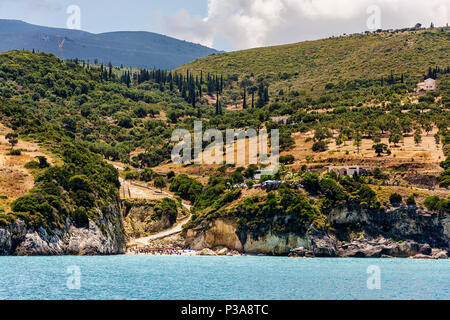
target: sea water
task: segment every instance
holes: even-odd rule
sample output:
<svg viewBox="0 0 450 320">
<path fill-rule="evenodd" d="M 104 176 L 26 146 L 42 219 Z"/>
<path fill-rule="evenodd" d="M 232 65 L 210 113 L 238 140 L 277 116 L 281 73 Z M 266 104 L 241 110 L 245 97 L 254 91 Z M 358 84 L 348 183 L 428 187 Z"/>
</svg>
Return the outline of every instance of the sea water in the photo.
<svg viewBox="0 0 450 320">
<path fill-rule="evenodd" d="M 189 300 L 206 299 L 260 300 L 335 299 L 353 300 L 358 299 L 450 299 L 450 260 L 374 259 L 299 259 L 279 257 L 238 257 L 128 256 L 64 257 L 0 257 L 0 299 L 135 299 L 168 300 L 185 299 Z"/>
</svg>

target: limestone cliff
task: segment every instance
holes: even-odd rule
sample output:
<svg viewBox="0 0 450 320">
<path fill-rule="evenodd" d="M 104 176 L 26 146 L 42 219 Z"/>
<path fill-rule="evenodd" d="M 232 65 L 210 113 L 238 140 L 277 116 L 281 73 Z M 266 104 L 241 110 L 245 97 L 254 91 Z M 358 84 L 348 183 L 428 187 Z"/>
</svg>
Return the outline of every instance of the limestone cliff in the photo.
<svg viewBox="0 0 450 320">
<path fill-rule="evenodd" d="M 369 238 L 375 238 L 381 235 L 386 238 L 396 241 L 412 240 L 419 243 L 426 243 L 433 247 L 450 250 L 450 218 L 449 213 L 432 213 L 415 206 L 402 206 L 385 211 L 369 209 L 362 207 L 356 203 L 350 203 L 345 206 L 332 209 L 328 216 L 332 226 L 335 229 L 339 239 L 345 240 L 349 240 L 352 233 L 364 232 Z"/>
<path fill-rule="evenodd" d="M 238 224 L 232 219 L 226 219 L 220 218 L 213 221 L 204 222 L 199 226 L 195 228 L 187 230 L 185 239 L 187 244 L 190 248 L 200 250 L 206 248 L 226 247 L 230 249 L 248 253 L 260 253 L 272 255 L 285 255 L 289 253 L 292 248 L 303 246 L 310 247 L 310 242 L 307 235 L 298 235 L 290 233 L 288 234 L 278 235 L 271 232 L 261 237 L 257 237 L 253 235 L 238 231 Z"/>
<path fill-rule="evenodd" d="M 328 257 L 340 256 L 345 257 L 380 257 L 385 256 L 406 257 L 420 254 L 445 256 L 450 249 L 450 218 L 448 214 L 430 213 L 414 206 L 405 206 L 386 211 L 366 209 L 355 203 L 350 203 L 346 205 L 332 210 L 326 215 L 332 227 L 328 232 L 320 231 L 311 226 L 308 232 L 291 233 L 281 234 L 271 231 L 263 235 L 257 236 L 239 229 L 236 219 L 230 218 L 219 218 L 209 221 L 205 221 L 193 228 L 186 230 L 185 235 L 186 245 L 194 249 L 225 247 L 247 253 L 260 253 L 274 255 L 286 255 L 290 253 L 295 256 Z"/>
<path fill-rule="evenodd" d="M 36 229 L 28 228 L 22 220 L 18 219 L 7 226 L 0 227 L 0 255 L 18 255 L 23 256 L 46 255 L 103 255 L 120 254 L 124 253 L 125 247 L 125 239 L 122 222 L 121 212 L 119 202 L 108 208 L 108 212 L 99 212 L 99 219 L 95 222 L 89 220 L 89 226 L 81 228 L 76 226 L 69 216 L 66 220 L 66 224 L 63 229 L 53 230 L 47 230 L 42 227 Z"/>
</svg>

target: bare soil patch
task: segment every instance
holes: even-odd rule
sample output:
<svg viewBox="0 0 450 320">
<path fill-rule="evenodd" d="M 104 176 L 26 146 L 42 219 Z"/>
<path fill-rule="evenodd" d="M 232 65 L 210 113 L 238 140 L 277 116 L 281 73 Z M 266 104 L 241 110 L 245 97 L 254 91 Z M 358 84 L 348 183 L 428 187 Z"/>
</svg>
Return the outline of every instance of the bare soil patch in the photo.
<svg viewBox="0 0 450 320">
<path fill-rule="evenodd" d="M 32 161 L 36 161 L 36 156 L 45 156 L 50 164 L 54 162 L 47 154 L 43 153 L 38 144 L 28 141 L 20 140 L 14 149 L 21 150 L 21 155 L 17 156 L 7 155 L 11 150 L 11 146 L 4 136 L 11 130 L 0 124 L 0 195 L 3 199 L 0 199 L 0 206 L 4 211 L 8 211 L 11 203 L 16 199 L 24 195 L 34 187 L 34 178 L 30 171 L 23 166 Z"/>
</svg>

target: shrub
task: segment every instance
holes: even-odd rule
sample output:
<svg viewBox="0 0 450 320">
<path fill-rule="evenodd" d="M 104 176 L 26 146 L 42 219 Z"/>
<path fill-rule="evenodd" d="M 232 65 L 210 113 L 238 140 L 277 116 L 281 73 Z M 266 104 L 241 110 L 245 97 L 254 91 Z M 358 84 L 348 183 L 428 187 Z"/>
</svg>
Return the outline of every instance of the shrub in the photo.
<svg viewBox="0 0 450 320">
<path fill-rule="evenodd" d="M 76 191 L 80 190 L 90 192 L 91 190 L 90 184 L 88 179 L 86 175 L 74 175 L 76 176 L 72 176 L 69 180 L 69 188 L 74 191 Z"/>
<path fill-rule="evenodd" d="M 117 124 L 118 124 L 118 126 L 129 129 L 133 127 L 132 119 L 128 116 L 123 116 L 121 117 L 120 117 Z"/>
<path fill-rule="evenodd" d="M 375 167 L 372 173 L 374 178 L 379 179 L 383 179 L 384 176 L 382 170 L 380 168 L 376 167 L 376 169 Z"/>
<path fill-rule="evenodd" d="M 139 177 L 139 173 L 135 171 L 129 171 L 125 173 L 125 180 L 137 180 Z"/>
<path fill-rule="evenodd" d="M 450 200 L 442 199 L 441 199 L 437 196 L 432 196 L 425 199 L 424 204 L 428 210 L 438 212 L 450 212 Z"/>
<path fill-rule="evenodd" d="M 177 204 L 174 200 L 167 198 L 165 198 L 159 203 L 155 206 L 154 211 L 160 219 L 163 215 L 167 217 L 171 225 L 172 225 L 176 222 L 178 214 Z"/>
<path fill-rule="evenodd" d="M 39 168 L 43 169 L 49 167 L 50 165 L 47 160 L 47 158 L 43 156 L 37 156 L 36 158 L 38 159 L 39 163 Z"/>
<path fill-rule="evenodd" d="M 347 196 L 345 192 L 341 186 L 336 183 L 333 179 L 322 179 L 319 183 L 321 193 L 328 199 L 335 201 L 345 200 Z"/>
<path fill-rule="evenodd" d="M 359 199 L 360 197 L 361 205 L 365 203 L 370 207 L 375 207 L 379 206 L 377 202 L 377 197 L 375 191 L 371 190 L 373 189 L 366 185 L 364 185 L 359 189 L 358 193 Z"/>
<path fill-rule="evenodd" d="M 430 196 L 432 197 L 427 197 L 424 202 L 425 207 L 429 210 L 432 211 L 433 211 L 437 210 L 437 206 L 439 201 L 440 200 L 438 196 Z"/>
<path fill-rule="evenodd" d="M 314 143 L 312 149 L 312 151 L 317 152 L 323 152 L 327 150 L 327 143 L 324 141 L 317 141 L 319 142 Z"/>
<path fill-rule="evenodd" d="M 2 213 L 1 214 L 2 210 L 0 210 L 0 226 L 8 226 L 10 225 L 13 218 L 11 215 L 7 214 L 6 215 Z"/>
<path fill-rule="evenodd" d="M 166 186 L 166 182 L 164 178 L 159 176 L 155 178 L 154 183 L 154 187 L 161 189 L 165 188 Z"/>
<path fill-rule="evenodd" d="M 295 159 L 294 156 L 289 154 L 290 155 L 280 156 L 279 161 L 280 163 L 285 164 L 293 164 Z"/>
<path fill-rule="evenodd" d="M 51 218 L 53 210 L 52 208 L 46 200 L 42 198 L 38 198 L 37 196 L 30 195 L 26 195 L 14 201 L 11 205 L 12 211 L 16 213 L 28 213 L 33 216 L 40 215 L 44 218 L 48 218 L 48 222 L 51 222 Z"/>
<path fill-rule="evenodd" d="M 258 166 L 254 164 L 250 164 L 244 172 L 244 176 L 248 178 L 253 178 L 256 173 L 258 170 Z"/>
<path fill-rule="evenodd" d="M 411 195 L 407 198 L 406 203 L 408 205 L 416 205 L 415 196 L 413 195 Z"/>
<path fill-rule="evenodd" d="M 89 220 L 88 216 L 86 212 L 83 208 L 77 208 L 71 215 L 71 217 L 76 227 L 81 228 L 88 227 L 89 225 Z"/>
<path fill-rule="evenodd" d="M 31 161 L 27 163 L 27 165 L 26 163 L 24 167 L 27 169 L 39 169 L 39 163 L 36 161 Z"/>
<path fill-rule="evenodd" d="M 182 199 L 190 201 L 194 203 L 198 197 L 202 192 L 204 186 L 199 182 L 195 180 L 190 178 L 186 175 L 182 174 L 175 177 L 172 181 L 170 187 L 170 192 L 174 192 L 182 198 Z"/>
<path fill-rule="evenodd" d="M 20 156 L 21 154 L 21 150 L 11 150 L 8 154 L 8 155 L 15 156 Z"/>
<path fill-rule="evenodd" d="M 231 174 L 231 179 L 234 184 L 239 184 L 244 182 L 244 176 L 238 171 L 236 171 Z"/>
<path fill-rule="evenodd" d="M 174 171 L 170 171 L 167 176 L 168 180 L 171 181 L 173 177 L 174 179 L 175 176 L 175 172 Z"/>
<path fill-rule="evenodd" d="M 393 205 L 397 205 L 401 204 L 402 200 L 402 196 L 401 195 L 397 193 L 394 193 L 390 195 L 390 203 Z"/>
<path fill-rule="evenodd" d="M 148 182 L 152 181 L 154 174 L 153 170 L 146 168 L 146 169 L 141 172 L 140 172 L 139 176 L 139 180 L 141 181 Z M 133 179 L 126 179 L 129 180 L 135 180 Z"/>
<path fill-rule="evenodd" d="M 88 208 L 92 208 L 95 204 L 95 200 L 93 195 L 89 192 L 85 190 L 76 190 L 72 195 L 73 200 L 76 202 L 77 206 Z"/>
<path fill-rule="evenodd" d="M 316 194 L 320 191 L 319 178 L 318 174 L 313 173 L 309 172 L 306 172 L 303 178 L 302 183 L 302 184 L 305 188 L 310 194 Z"/>
</svg>

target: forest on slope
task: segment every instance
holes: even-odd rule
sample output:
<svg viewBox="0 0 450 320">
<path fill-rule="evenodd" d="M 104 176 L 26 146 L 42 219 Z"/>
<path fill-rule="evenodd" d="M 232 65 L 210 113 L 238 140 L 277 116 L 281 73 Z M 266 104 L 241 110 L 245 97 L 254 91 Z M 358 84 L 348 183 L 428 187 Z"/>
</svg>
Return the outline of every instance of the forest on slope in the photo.
<svg viewBox="0 0 450 320">
<path fill-rule="evenodd" d="M 0 54 L 0 120 L 16 134 L 10 140 L 27 138 L 40 143 L 59 157 L 63 164 L 38 169 L 36 177 L 36 187 L 27 195 L 14 201 L 10 211 L 1 214 L 1 222 L 6 225 L 17 218 L 24 219 L 32 227 L 60 228 L 69 215 L 82 226 L 90 220 L 103 221 L 98 209 L 107 216 L 107 204 L 118 200 L 118 172 L 103 160 L 118 161 L 128 166 L 124 178 L 148 183 L 155 179 L 154 171 L 164 170 L 169 171 L 161 186 L 168 184 L 171 191 L 194 204 L 194 215 L 188 229 L 206 220 L 224 216 L 239 219 L 241 228 L 253 230 L 257 234 L 268 230 L 284 232 L 290 227 L 272 220 L 288 211 L 299 230 L 306 230 L 310 224 L 326 231 L 329 227 L 326 215 L 333 207 L 355 202 L 374 210 L 387 210 L 400 203 L 423 206 L 432 211 L 449 212 L 449 201 L 444 190 L 449 186 L 449 164 L 441 155 L 449 156 L 449 134 L 450 70 L 448 63 L 448 29 L 406 33 L 411 37 L 424 40 L 434 39 L 423 58 L 412 59 L 406 55 L 394 66 L 380 62 L 378 55 L 361 57 L 363 66 L 381 63 L 383 69 L 358 74 L 356 79 L 342 64 L 340 81 L 325 80 L 326 75 L 319 65 L 315 70 L 321 77 L 303 76 L 317 82 L 322 92 L 285 86 L 290 80 L 275 81 L 270 75 L 276 68 L 264 69 L 265 75 L 257 75 L 256 69 L 248 74 L 229 74 L 226 69 L 205 67 L 203 71 L 178 70 L 170 72 L 162 70 L 132 69 L 87 63 L 79 59 L 64 62 L 51 54 L 15 51 Z M 192 130 L 194 120 L 204 120 L 204 128 L 231 128 L 280 129 L 281 167 L 277 176 L 263 176 L 260 182 L 277 179 L 289 182 L 289 186 L 270 192 L 253 189 L 253 175 L 261 166 L 218 165 L 211 168 L 167 165 L 172 145 L 170 139 L 172 131 L 177 128 Z M 423 163 L 414 159 L 401 162 L 396 156 L 401 154 L 402 142 L 413 137 L 417 146 L 431 135 L 436 147 L 436 157 Z M 341 177 L 323 169 L 338 158 L 354 163 L 362 160 L 368 153 L 375 168 L 368 176 Z M 413 182 L 403 190 L 401 184 L 405 182 L 404 168 L 430 172 L 442 189 L 437 191 L 417 189 Z M 439 85 L 436 91 L 417 95 L 414 91 L 417 82 L 429 77 L 436 79 Z M 390 38 L 407 36 L 402 33 L 388 35 L 384 34 L 344 37 L 332 41 L 346 41 L 353 37 L 377 38 L 389 50 Z M 348 145 L 355 147 L 340 155 L 338 151 Z M 304 138 L 300 145 L 302 151 L 298 153 L 298 135 Z M 242 105 L 238 110 L 228 107 L 234 103 Z M 392 54 L 398 54 L 398 48 L 392 48 Z M 349 70 L 354 65 L 347 60 Z M 307 157 L 299 158 L 306 151 Z M 301 195 L 291 188 L 300 190 Z"/>
</svg>

